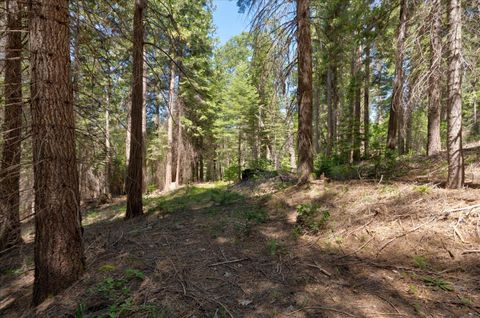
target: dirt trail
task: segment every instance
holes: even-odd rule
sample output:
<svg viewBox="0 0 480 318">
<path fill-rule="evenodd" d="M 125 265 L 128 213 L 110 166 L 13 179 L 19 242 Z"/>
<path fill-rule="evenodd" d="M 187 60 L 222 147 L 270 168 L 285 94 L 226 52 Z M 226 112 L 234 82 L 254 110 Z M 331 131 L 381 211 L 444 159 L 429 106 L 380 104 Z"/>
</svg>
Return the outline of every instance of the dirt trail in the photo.
<svg viewBox="0 0 480 318">
<path fill-rule="evenodd" d="M 27 272 L 4 272 L 0 279 L 0 315 L 7 317 L 69 317 L 346 317 L 480 317 L 478 281 L 480 276 L 475 254 L 462 256 L 446 237 L 441 246 L 431 227 L 433 221 L 409 233 L 416 226 L 407 224 L 401 210 L 407 208 L 413 224 L 422 224 L 431 219 L 413 214 L 411 203 L 417 200 L 439 201 L 442 197 L 435 188 L 428 194 L 418 192 L 419 198 L 408 197 L 410 186 L 405 184 L 400 196 L 382 190 L 384 186 L 355 183 L 314 184 L 309 188 L 299 189 L 280 182 L 261 184 L 245 184 L 229 188 L 209 184 L 181 189 L 171 195 L 146 198 L 147 216 L 127 222 L 121 219 L 124 208 L 123 200 L 88 212 L 85 217 L 85 243 L 88 271 L 83 279 L 64 293 L 47 301 L 34 312 L 27 310 L 33 273 L 31 269 L 31 245 L 24 246 L 13 262 L 9 254 L 10 269 L 19 266 Z M 296 205 L 304 203 L 314 203 L 329 211 L 330 218 L 317 234 L 303 232 L 294 224 Z M 403 205 L 392 201 L 395 197 L 407 199 Z M 7 255 L 0 259 L 3 269 Z M 445 250 L 457 257 L 451 260 Z M 419 213 L 430 213 L 417 206 Z M 479 193 L 464 193 L 465 198 Z M 473 240 L 470 236 L 464 235 L 463 240 Z"/>
</svg>

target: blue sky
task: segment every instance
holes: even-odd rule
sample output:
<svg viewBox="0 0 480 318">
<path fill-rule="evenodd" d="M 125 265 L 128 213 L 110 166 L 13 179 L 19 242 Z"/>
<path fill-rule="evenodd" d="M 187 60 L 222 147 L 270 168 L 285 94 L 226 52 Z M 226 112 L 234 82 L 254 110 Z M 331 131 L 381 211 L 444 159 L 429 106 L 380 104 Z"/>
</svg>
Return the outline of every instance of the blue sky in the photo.
<svg viewBox="0 0 480 318">
<path fill-rule="evenodd" d="M 220 45 L 222 45 L 234 36 L 240 33 L 249 29 L 249 24 L 247 15 L 238 13 L 238 8 L 236 5 L 236 0 L 212 0 L 216 8 L 213 15 L 214 23 L 216 26 L 216 33 L 220 41 Z"/>
</svg>

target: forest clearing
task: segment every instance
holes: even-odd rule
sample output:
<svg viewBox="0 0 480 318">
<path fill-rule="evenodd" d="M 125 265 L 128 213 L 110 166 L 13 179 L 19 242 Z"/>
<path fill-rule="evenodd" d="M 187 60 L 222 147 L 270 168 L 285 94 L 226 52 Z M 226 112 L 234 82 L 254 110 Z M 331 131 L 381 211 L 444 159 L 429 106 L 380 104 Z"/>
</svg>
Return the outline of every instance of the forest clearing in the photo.
<svg viewBox="0 0 480 318">
<path fill-rule="evenodd" d="M 1 0 L 0 5 L 0 317 L 109 317 L 210 317 L 480 317 L 480 111 L 480 0 Z"/>
<path fill-rule="evenodd" d="M 188 185 L 169 193 L 150 193 L 144 200 L 146 216 L 126 222 L 122 219 L 127 205 L 122 196 L 109 203 L 87 208 L 83 218 L 87 272 L 80 280 L 58 296 L 50 299 L 33 311 L 29 307 L 33 279 L 32 254 L 32 225 L 25 224 L 23 233 L 25 245 L 12 255 L 0 258 L 4 267 L 0 281 L 0 309 L 4 317 L 200 317 L 474 317 L 480 315 L 478 279 L 480 188 L 470 188 L 453 193 L 430 183 L 388 180 L 316 181 L 308 186 L 296 186 L 290 175 L 263 177 L 235 184 L 211 183 Z"/>
</svg>

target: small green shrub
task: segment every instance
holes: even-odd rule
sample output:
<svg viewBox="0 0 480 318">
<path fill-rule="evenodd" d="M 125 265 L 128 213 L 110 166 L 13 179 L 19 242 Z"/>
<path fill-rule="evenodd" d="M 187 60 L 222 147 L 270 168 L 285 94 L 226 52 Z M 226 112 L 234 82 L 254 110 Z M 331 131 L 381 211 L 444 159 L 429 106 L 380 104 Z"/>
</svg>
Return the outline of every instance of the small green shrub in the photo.
<svg viewBox="0 0 480 318">
<path fill-rule="evenodd" d="M 127 279 L 131 280 L 133 279 L 144 280 L 145 276 L 143 272 L 135 269 L 133 269 L 129 268 L 125 270 L 125 275 Z"/>
<path fill-rule="evenodd" d="M 326 225 L 330 218 L 330 214 L 328 210 L 324 210 L 320 211 L 320 206 L 316 204 L 302 204 L 297 207 L 297 224 L 308 231 L 316 233 Z"/>
<path fill-rule="evenodd" d="M 421 269 L 425 269 L 428 265 L 428 261 L 427 260 L 424 256 L 418 255 L 413 257 L 413 262 L 415 266 Z"/>
<path fill-rule="evenodd" d="M 437 288 L 444 291 L 453 291 L 454 289 L 450 282 L 444 280 L 440 278 L 435 278 L 430 276 L 426 276 L 421 280 L 428 286 L 432 287 Z"/>
<path fill-rule="evenodd" d="M 428 194 L 431 190 L 432 188 L 428 185 L 419 185 L 414 188 L 416 192 L 418 192 L 422 194 Z"/>
<path fill-rule="evenodd" d="M 264 223 L 267 219 L 267 214 L 264 209 L 258 208 L 253 208 L 255 209 L 250 209 L 246 211 L 245 212 L 245 217 L 247 221 L 248 221 L 254 222 L 258 224 Z"/>
<path fill-rule="evenodd" d="M 238 180 L 238 165 L 232 165 L 228 167 L 227 167 L 224 172 L 224 180 L 227 181 L 234 181 Z"/>
<path fill-rule="evenodd" d="M 248 166 L 248 168 L 252 169 L 256 169 L 266 171 L 271 171 L 275 169 L 273 161 L 266 159 L 257 159 L 259 160 L 255 160 L 249 161 Z"/>
<path fill-rule="evenodd" d="M 79 304 L 75 310 L 74 315 L 75 318 L 84 318 L 86 315 L 86 309 L 84 304 L 82 303 L 80 304 Z"/>
<path fill-rule="evenodd" d="M 273 238 L 274 239 L 270 239 L 267 244 L 267 250 L 269 255 L 273 257 L 274 256 L 278 254 L 281 250 L 281 247 L 277 239 Z"/>
</svg>

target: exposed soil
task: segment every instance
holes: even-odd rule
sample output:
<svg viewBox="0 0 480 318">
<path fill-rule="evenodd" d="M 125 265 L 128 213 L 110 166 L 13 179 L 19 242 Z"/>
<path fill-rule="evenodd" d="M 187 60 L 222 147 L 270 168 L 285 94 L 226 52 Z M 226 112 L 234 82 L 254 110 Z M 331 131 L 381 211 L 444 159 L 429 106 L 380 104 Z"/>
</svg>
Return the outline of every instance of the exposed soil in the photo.
<svg viewBox="0 0 480 318">
<path fill-rule="evenodd" d="M 0 257 L 0 314 L 4 317 L 93 317 L 113 315 L 124 317 L 480 317 L 480 267 L 478 259 L 480 252 L 480 189 L 449 191 L 434 186 L 400 182 L 385 183 L 360 181 L 340 182 L 318 181 L 308 187 L 299 188 L 278 177 L 261 181 L 250 181 L 228 187 L 210 184 L 182 188 L 173 193 L 146 198 L 146 216 L 132 221 L 123 221 L 124 198 L 88 211 L 84 216 L 87 271 L 82 280 L 60 295 L 51 298 L 35 310 L 29 309 L 33 279 L 32 244 L 31 229 L 27 223 L 24 232 L 25 245 Z M 297 225 L 297 206 L 301 204 L 314 207 L 320 212 L 313 219 L 321 223 L 313 232 Z"/>
</svg>

